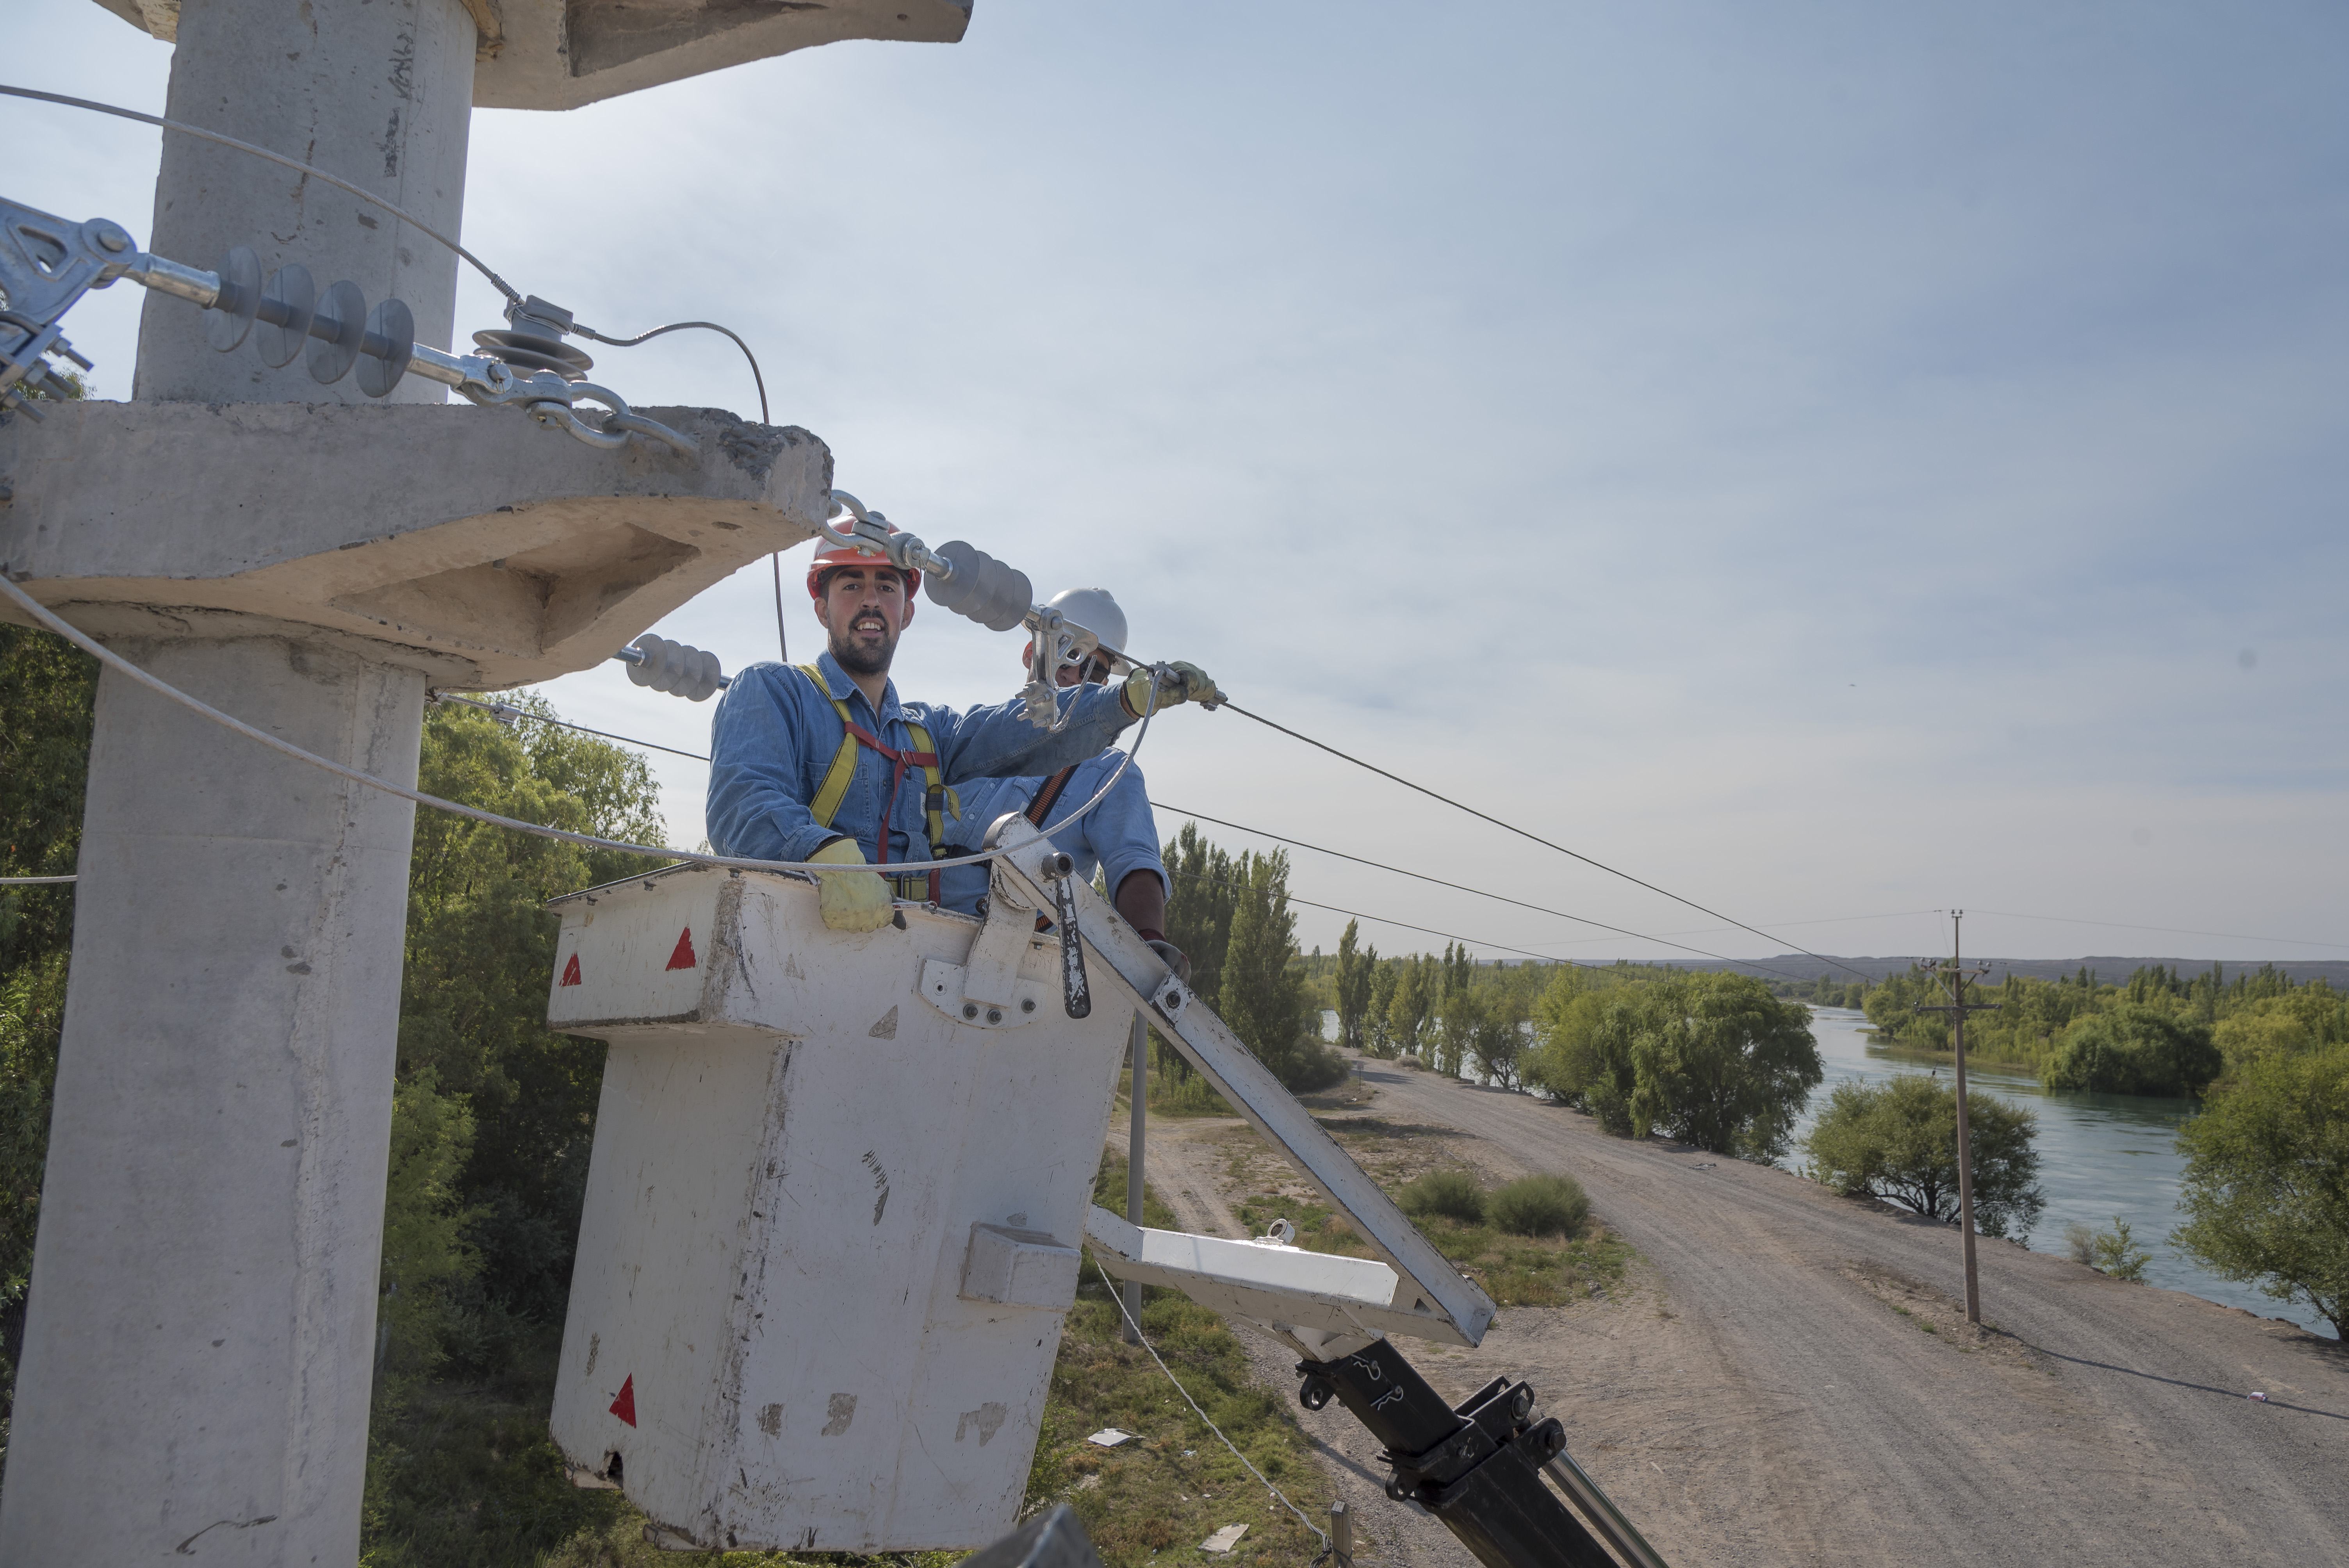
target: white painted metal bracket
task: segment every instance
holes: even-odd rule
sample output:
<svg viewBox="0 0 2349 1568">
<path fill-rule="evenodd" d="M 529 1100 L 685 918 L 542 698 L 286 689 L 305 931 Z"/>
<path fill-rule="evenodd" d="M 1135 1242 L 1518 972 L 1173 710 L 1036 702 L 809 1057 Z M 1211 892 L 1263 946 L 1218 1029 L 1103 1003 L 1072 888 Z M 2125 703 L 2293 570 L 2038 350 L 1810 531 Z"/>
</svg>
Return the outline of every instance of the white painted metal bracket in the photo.
<svg viewBox="0 0 2349 1568">
<path fill-rule="evenodd" d="M 1206 1005 L 1173 977 L 1163 960 L 1090 886 L 1075 887 L 1084 943 L 1099 961 L 1094 986 L 1112 1009 L 1122 1005 L 1145 1008 L 1164 1037 L 1257 1131 L 1280 1150 L 1400 1276 L 1381 1324 L 1389 1332 L 1469 1346 L 1479 1343 L 1496 1309 L 1489 1296 L 1451 1265 Z M 1040 907 L 1050 893 L 1040 867 L 1050 844 L 1040 836 L 1001 849 L 995 861 L 996 877 Z"/>
<path fill-rule="evenodd" d="M 1262 1323 L 1278 1332 L 1302 1329 L 1369 1339 L 1386 1333 L 1426 1337 L 1427 1318 L 1392 1306 L 1400 1279 L 1394 1268 L 1381 1261 L 1316 1253 L 1265 1240 L 1230 1240 L 1138 1227 L 1096 1205 L 1088 1213 L 1087 1234 L 1107 1272 L 1120 1278 L 1177 1290 L 1220 1313 Z"/>
<path fill-rule="evenodd" d="M 1009 1028 L 1032 1020 L 1048 1006 L 1059 1003 L 1057 989 L 1023 978 L 1016 978 L 1008 987 L 1000 984 L 975 985 L 967 967 L 931 958 L 925 962 L 919 982 L 922 998 L 957 1022 L 982 1028 Z M 999 993 L 1008 989 L 1016 994 L 1016 1003 L 979 999 L 982 991 Z"/>
</svg>

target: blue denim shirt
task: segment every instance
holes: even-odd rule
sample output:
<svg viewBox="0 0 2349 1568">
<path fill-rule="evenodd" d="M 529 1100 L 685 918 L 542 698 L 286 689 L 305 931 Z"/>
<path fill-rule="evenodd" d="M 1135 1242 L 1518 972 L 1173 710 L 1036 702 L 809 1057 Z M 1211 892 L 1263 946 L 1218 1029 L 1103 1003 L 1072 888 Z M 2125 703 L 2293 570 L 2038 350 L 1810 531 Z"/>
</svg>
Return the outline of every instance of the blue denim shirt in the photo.
<svg viewBox="0 0 2349 1568">
<path fill-rule="evenodd" d="M 835 834 L 854 837 L 868 861 L 874 861 L 895 769 L 888 759 L 859 745 L 854 776 L 830 827 L 815 824 L 809 809 L 845 734 L 833 704 L 795 667 L 763 662 L 741 669 L 721 696 L 712 720 L 710 779 L 706 811 L 711 847 L 719 854 L 803 862 Z M 962 712 L 923 704 L 901 704 L 894 682 L 887 685 L 878 715 L 828 651 L 816 661 L 833 696 L 846 702 L 854 720 L 893 748 L 914 749 L 907 719 L 926 727 L 947 782 L 1054 770 L 1096 755 L 1132 722 L 1114 686 L 1084 686 L 1060 694 L 1069 722 L 1057 737 L 1028 723 L 1019 700 Z M 908 767 L 888 821 L 889 863 L 929 861 L 922 772 Z"/>
<path fill-rule="evenodd" d="M 1113 897 L 1127 874 L 1144 869 L 1157 875 L 1171 895 L 1143 778 L 1138 766 L 1129 766 L 1102 804 L 1082 819 L 1052 836 L 1053 844 L 1074 859 L 1078 874 L 1090 882 L 1097 867 L 1106 867 L 1106 884 Z M 1044 776 L 980 780 L 960 790 L 961 820 L 948 830 L 949 842 L 977 849 L 993 822 L 1007 813 L 1025 810 L 1048 779 Z M 1125 756 L 1112 749 L 1078 766 L 1042 824 L 1048 827 L 1079 808 L 1099 791 Z M 975 914 L 978 898 L 988 891 L 988 872 L 980 866 L 949 868 L 942 873 L 941 906 Z"/>
</svg>

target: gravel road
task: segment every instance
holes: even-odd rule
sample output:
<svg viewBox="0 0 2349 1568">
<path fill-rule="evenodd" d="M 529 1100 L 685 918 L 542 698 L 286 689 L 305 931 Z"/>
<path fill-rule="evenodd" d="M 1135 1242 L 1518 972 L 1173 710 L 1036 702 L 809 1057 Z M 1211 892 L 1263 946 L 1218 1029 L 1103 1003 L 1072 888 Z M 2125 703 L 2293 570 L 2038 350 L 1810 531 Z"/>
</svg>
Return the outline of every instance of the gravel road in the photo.
<svg viewBox="0 0 2349 1568">
<path fill-rule="evenodd" d="M 1979 1244 L 1984 1317 L 2000 1329 L 1970 1345 L 1957 1305 L 1963 1284 L 1954 1230 L 1834 1194 L 1792 1174 L 1662 1143 L 1609 1139 L 1586 1117 L 1519 1096 L 1368 1062 L 1379 1117 L 1456 1129 L 1450 1154 L 1498 1180 L 1538 1170 L 1568 1172 L 1585 1184 L 1596 1213 L 1645 1255 L 1613 1298 L 1560 1309 L 1509 1308 L 1476 1351 L 1412 1350 L 1431 1382 L 1456 1398 L 1499 1374 L 1526 1377 L 1568 1428 L 1571 1449 L 1676 1568 L 1733 1563 L 2349 1564 L 2349 1351 L 2336 1341 L 2174 1292 L 2118 1283 L 2070 1262 L 1987 1239 Z M 1374 1543 L 1364 1561 L 1454 1566 L 1474 1562 L 1434 1524 L 1380 1498 L 1371 1446 L 1337 1406 L 1303 1418 Z M 1185 1191 L 1199 1221 L 1226 1206 L 1196 1124 L 1149 1171 Z M 1268 1346 L 1258 1358 L 1267 1383 L 1294 1394 L 1287 1359 Z"/>
</svg>

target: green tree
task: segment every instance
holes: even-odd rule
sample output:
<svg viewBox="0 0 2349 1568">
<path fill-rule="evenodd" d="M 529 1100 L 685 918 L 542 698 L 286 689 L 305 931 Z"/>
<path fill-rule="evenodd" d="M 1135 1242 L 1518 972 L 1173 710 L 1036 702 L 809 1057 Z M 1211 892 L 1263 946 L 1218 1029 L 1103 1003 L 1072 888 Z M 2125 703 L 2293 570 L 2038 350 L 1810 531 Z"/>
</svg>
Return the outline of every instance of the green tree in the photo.
<svg viewBox="0 0 2349 1568">
<path fill-rule="evenodd" d="M 1537 1081 L 1567 1102 L 1585 1109 L 1611 1134 L 1628 1137 L 1634 1132 L 1631 1102 L 1637 1085 L 1633 1049 L 1643 1021 L 1636 989 L 1565 989 L 1555 986 L 1541 1000 L 1538 1026 L 1544 1039 L 1532 1071 Z"/>
<path fill-rule="evenodd" d="M 1405 966 L 1398 959 L 1374 960 L 1370 972 L 1370 990 L 1364 1026 L 1365 1045 L 1371 1054 L 1390 1060 L 1402 1051 L 1393 1036 L 1391 1019 L 1392 1001 Z"/>
<path fill-rule="evenodd" d="M 2349 1340 L 2349 1046 L 2333 1046 L 2319 1051 L 2256 1060 L 2211 1097 L 2208 1109 L 2183 1126 L 2178 1142 L 2187 1161 L 2180 1207 L 2189 1219 L 2172 1233 L 2171 1242 L 2226 1278 L 2257 1282 L 2271 1297 L 2305 1301 Z"/>
<path fill-rule="evenodd" d="M 1815 1176 L 1842 1193 L 1878 1196 L 1938 1220 L 1955 1216 L 1958 1202 L 1955 1085 L 1925 1075 L 1905 1074 L 1881 1084 L 1839 1083 L 1805 1143 Z M 2039 1158 L 2033 1142 L 2037 1122 L 2034 1112 L 1986 1094 L 1971 1093 L 1967 1103 L 1976 1224 L 1983 1233 L 1998 1236 L 2026 1234 L 2045 1203 L 2036 1181 Z"/>
<path fill-rule="evenodd" d="M 0 888 L 0 1420 L 11 1402 L 45 1165 L 76 905 L 73 884 Z M 0 876 L 71 875 L 77 866 L 98 667 L 96 660 L 47 632 L 0 624 Z"/>
<path fill-rule="evenodd" d="M 482 1256 L 479 1297 L 468 1309 L 492 1326 L 560 1321 L 568 1284 L 605 1050 L 600 1042 L 549 1032 L 543 1020 L 559 920 L 543 905 L 553 895 L 611 881 L 647 868 L 643 859 L 522 834 L 429 810 L 415 821 L 398 1067 L 403 1082 L 429 1077 L 436 1094 L 457 1096 L 476 1122 L 497 1135 L 474 1140 L 454 1189 L 463 1207 L 480 1212 L 467 1232 Z M 656 786 L 642 758 L 592 737 L 543 723 L 502 727 L 477 709 L 441 704 L 428 710 L 419 760 L 419 788 L 472 806 L 587 833 L 647 843 L 662 836 Z M 542 698 L 529 693 L 505 700 L 535 714 L 550 713 Z"/>
<path fill-rule="evenodd" d="M 1469 989 L 1449 984 L 1450 975 L 1436 1008 L 1435 1026 L 1429 1033 L 1438 1071 L 1454 1078 L 1467 1077 L 1467 1064 L 1486 1015 L 1479 998 Z"/>
<path fill-rule="evenodd" d="M 1288 909 L 1286 882 L 1288 862 L 1284 850 L 1264 854 L 1244 852 L 1235 863 L 1235 907 L 1222 974 L 1218 1012 L 1235 1034 L 1291 1089 L 1315 1088 L 1335 1081 L 1344 1073 L 1341 1059 L 1319 1041 L 1319 1013 L 1308 995 L 1294 937 L 1296 917 Z"/>
<path fill-rule="evenodd" d="M 1701 974 L 1648 986 L 1631 1053 L 1634 1082 L 1630 1109 L 1636 1134 L 1643 1136 L 1652 1128 L 1704 1149 L 1766 1161 L 1785 1152 L 1795 1118 L 1824 1072 L 1806 1006 L 1773 997 L 1767 986 L 1752 977 L 1727 974 Z"/>
<path fill-rule="evenodd" d="M 465 1234 L 482 1212 L 462 1204 L 458 1183 L 474 1142 L 474 1119 L 461 1098 L 439 1092 L 430 1068 L 396 1081 L 387 1187 L 378 1324 L 378 1398 L 395 1397 L 412 1382 L 439 1369 L 463 1332 L 459 1292 L 479 1275 L 481 1257 Z"/>
<path fill-rule="evenodd" d="M 1436 999 L 1436 979 L 1431 973 L 1433 961 L 1424 954 L 1402 962 L 1387 1010 L 1388 1036 L 1398 1056 L 1422 1052 L 1426 1027 Z"/>
<path fill-rule="evenodd" d="M 1192 965 L 1189 984 L 1199 996 L 1219 998 L 1237 893 L 1234 863 L 1229 853 L 1203 836 L 1195 821 L 1187 821 L 1163 848 L 1162 856 L 1172 883 L 1164 926 L 1169 941 L 1185 954 Z M 1154 1030 L 1154 1058 L 1160 1073 L 1178 1086 L 1193 1075 L 1189 1061 Z"/>
<path fill-rule="evenodd" d="M 2041 1071 L 2046 1088 L 2146 1095 L 2184 1096 L 2198 1093 L 2222 1071 L 2225 1063 L 2209 1025 L 2178 1017 L 2166 1007 L 2144 1004 L 2125 1004 L 2079 1017 L 2064 1032 L 2060 1051 Z"/>
<path fill-rule="evenodd" d="M 1191 960 L 1191 985 L 1200 995 L 1213 997 L 1221 994 L 1222 973 L 1237 898 L 1234 861 L 1229 853 L 1204 837 L 1195 822 L 1186 821 L 1163 850 L 1163 859 L 1174 886 L 1165 914 L 1167 939 Z"/>
<path fill-rule="evenodd" d="M 1375 947 L 1362 948 L 1358 942 L 1359 922 L 1350 919 L 1339 946 L 1334 988 L 1334 1010 L 1338 1013 L 1340 1040 L 1351 1049 L 1363 1049 L 1375 973 L 1380 963 Z"/>
</svg>

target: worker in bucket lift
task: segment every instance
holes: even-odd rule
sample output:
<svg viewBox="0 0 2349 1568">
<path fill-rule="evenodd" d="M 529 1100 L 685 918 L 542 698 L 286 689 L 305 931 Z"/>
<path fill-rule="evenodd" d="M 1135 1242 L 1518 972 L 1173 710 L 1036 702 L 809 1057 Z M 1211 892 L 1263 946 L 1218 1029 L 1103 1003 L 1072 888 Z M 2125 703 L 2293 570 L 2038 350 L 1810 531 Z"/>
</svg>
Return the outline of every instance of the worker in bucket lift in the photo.
<svg viewBox="0 0 2349 1568">
<path fill-rule="evenodd" d="M 1080 685 L 1059 698 L 1068 721 L 1056 736 L 1029 723 L 1021 700 L 964 711 L 901 701 L 887 674 L 901 635 L 913 618 L 921 574 L 894 567 L 878 552 L 837 544 L 817 553 L 805 582 L 829 646 L 813 665 L 754 664 L 737 674 L 713 715 L 707 820 L 712 849 L 719 854 L 839 866 L 819 873 L 821 917 L 834 931 L 872 932 L 892 922 L 894 899 L 940 902 L 942 874 L 921 866 L 946 854 L 946 823 L 959 815 L 950 787 L 976 779 L 1050 773 L 1096 755 L 1154 701 L 1159 708 L 1215 696 L 1215 683 L 1195 665 L 1176 663 L 1164 678 L 1140 668 L 1116 687 Z"/>
<path fill-rule="evenodd" d="M 949 825 L 950 856 L 970 853 L 996 820 L 1019 811 L 1039 828 L 1052 826 L 1089 801 L 1117 776 L 1106 798 L 1088 814 L 1052 835 L 1053 845 L 1071 856 L 1078 874 L 1090 880 L 1100 867 L 1116 910 L 1181 977 L 1188 979 L 1189 960 L 1166 940 L 1163 929 L 1170 891 L 1142 771 L 1114 748 L 1048 775 L 978 780 L 961 789 L 959 822 Z M 1079 589 L 1060 593 L 1048 603 L 1107 645 L 1123 650 L 1129 632 L 1123 613 L 1105 589 Z M 984 864 L 946 869 L 942 873 L 945 908 L 980 914 L 989 879 Z M 1120 663 L 1096 649 L 1061 665 L 1056 675 L 1061 688 L 1106 684 Z M 1033 649 L 1022 653 L 1023 667 Z"/>
</svg>

